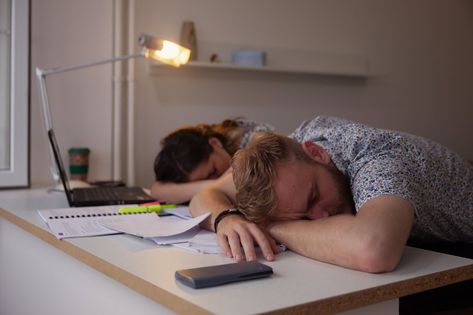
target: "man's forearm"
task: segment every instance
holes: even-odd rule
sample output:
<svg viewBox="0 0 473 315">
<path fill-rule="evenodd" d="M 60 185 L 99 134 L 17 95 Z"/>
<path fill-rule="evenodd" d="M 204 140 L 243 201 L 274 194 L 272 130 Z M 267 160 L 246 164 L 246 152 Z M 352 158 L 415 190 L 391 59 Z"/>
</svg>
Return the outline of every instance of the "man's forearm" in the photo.
<svg viewBox="0 0 473 315">
<path fill-rule="evenodd" d="M 201 226 L 206 229 L 213 231 L 213 226 L 215 219 L 218 214 L 226 209 L 233 207 L 233 203 L 231 199 L 223 192 L 218 190 L 212 189 L 205 189 L 193 197 L 190 204 L 190 210 L 191 214 L 195 217 L 204 213 L 211 212 L 210 218 L 202 223 Z"/>
<path fill-rule="evenodd" d="M 396 267 L 400 260 L 413 223 L 415 208 L 409 201 L 397 196 L 384 195 L 374 198 L 366 202 L 358 211 L 356 215 L 348 214 L 341 214 L 318 220 L 308 221 L 304 220 L 288 221 L 275 224 L 269 227 L 270 234 L 278 241 L 286 245 L 291 249 L 305 256 L 318 260 L 354 269 L 376 273 L 390 271 Z"/>
<path fill-rule="evenodd" d="M 211 217 L 205 221 L 201 226 L 206 229 L 213 231 L 213 226 L 215 219 L 219 213 L 234 206 L 235 187 L 234 187 L 232 175 L 231 171 L 229 171 L 217 180 L 216 180 L 214 184 L 207 188 L 201 191 L 193 197 L 190 203 L 190 212 L 194 217 L 211 211 Z"/>
<path fill-rule="evenodd" d="M 369 245 L 377 240 L 368 239 L 370 233 L 366 233 L 354 227 L 355 216 L 345 214 L 319 220 L 296 220 L 283 222 L 274 224 L 269 230 L 271 236 L 292 250 L 302 255 L 316 260 L 325 262 L 352 269 L 376 273 L 389 271 L 392 267 L 379 260 L 376 254 L 375 246 Z"/>
<path fill-rule="evenodd" d="M 349 240 L 345 239 L 348 235 L 344 233 L 343 226 L 350 226 L 354 217 L 350 215 L 341 215 L 333 217 L 319 220 L 293 220 L 275 223 L 269 227 L 269 231 L 272 237 L 293 251 L 310 258 L 354 269 L 360 269 L 356 260 L 356 251 L 352 252 L 356 245 L 354 240 Z"/>
</svg>

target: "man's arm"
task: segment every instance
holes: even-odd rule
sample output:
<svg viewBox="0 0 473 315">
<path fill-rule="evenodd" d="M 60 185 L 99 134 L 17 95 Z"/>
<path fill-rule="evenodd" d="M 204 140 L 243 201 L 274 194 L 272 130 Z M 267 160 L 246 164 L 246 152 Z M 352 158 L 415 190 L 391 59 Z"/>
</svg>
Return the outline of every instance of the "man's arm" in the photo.
<svg viewBox="0 0 473 315">
<path fill-rule="evenodd" d="M 288 221 L 275 223 L 269 227 L 270 234 L 278 241 L 284 244 L 290 249 L 300 254 L 310 258 L 357 270 L 375 273 L 391 271 L 397 266 L 400 260 L 413 223 L 415 209 L 411 203 L 404 199 L 396 196 L 380 196 L 368 201 L 361 207 L 356 215 L 346 214 L 337 215 L 323 219 L 310 221 L 302 220 Z"/>
<path fill-rule="evenodd" d="M 273 239 L 271 238 L 255 224 L 248 221 L 239 215 L 230 215 L 222 219 L 218 225 L 217 238 L 218 244 L 227 257 L 235 257 L 235 260 L 240 261 L 246 258 L 246 260 L 252 260 L 256 259 L 255 244 L 259 245 L 266 260 L 274 260 L 274 253 L 277 253 L 277 248 Z M 219 213 L 227 209 L 234 207 L 234 201 L 236 192 L 231 171 L 222 176 L 212 185 L 208 188 L 201 191 L 192 198 L 190 205 L 190 212 L 194 217 L 210 211 L 212 216 L 201 224 L 203 228 L 213 231 L 214 222 Z"/>
</svg>

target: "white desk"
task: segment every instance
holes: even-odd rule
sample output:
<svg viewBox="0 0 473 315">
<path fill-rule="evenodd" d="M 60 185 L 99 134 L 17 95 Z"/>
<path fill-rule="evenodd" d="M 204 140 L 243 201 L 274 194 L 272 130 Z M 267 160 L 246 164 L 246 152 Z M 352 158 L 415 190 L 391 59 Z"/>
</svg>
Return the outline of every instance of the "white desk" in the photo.
<svg viewBox="0 0 473 315">
<path fill-rule="evenodd" d="M 329 313 L 345 311 L 364 313 L 397 313 L 399 297 L 473 278 L 473 260 L 411 248 L 407 248 L 400 265 L 394 272 L 376 275 L 350 270 L 304 258 L 291 252 L 281 253 L 274 262 L 265 262 L 274 269 L 274 275 L 269 278 L 231 284 L 213 288 L 194 290 L 184 286 L 174 280 L 174 272 L 179 269 L 228 263 L 230 259 L 217 255 L 196 254 L 181 249 L 156 247 L 152 242 L 125 235 L 120 235 L 64 240 L 60 241 L 50 234 L 35 210 L 45 208 L 59 208 L 68 205 L 63 195 L 47 194 L 43 189 L 0 190 L 0 230 L 0 314 L 168 314 L 174 312 L 184 314 L 197 314 L 312 313 Z"/>
</svg>

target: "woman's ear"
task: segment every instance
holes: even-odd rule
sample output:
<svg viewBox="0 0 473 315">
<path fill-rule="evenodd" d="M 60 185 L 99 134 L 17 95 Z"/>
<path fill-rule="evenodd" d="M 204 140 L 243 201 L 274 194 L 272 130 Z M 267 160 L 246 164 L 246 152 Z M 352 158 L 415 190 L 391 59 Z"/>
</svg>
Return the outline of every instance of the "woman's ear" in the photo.
<svg viewBox="0 0 473 315">
<path fill-rule="evenodd" d="M 223 148 L 223 144 L 222 143 L 218 138 L 214 137 L 210 137 L 208 141 L 211 147 L 215 150 L 217 148 Z"/>
<path fill-rule="evenodd" d="M 329 155 L 325 149 L 321 146 L 312 141 L 307 141 L 302 144 L 302 148 L 307 155 L 314 160 L 322 163 L 327 165 L 331 163 L 331 159 Z"/>
</svg>

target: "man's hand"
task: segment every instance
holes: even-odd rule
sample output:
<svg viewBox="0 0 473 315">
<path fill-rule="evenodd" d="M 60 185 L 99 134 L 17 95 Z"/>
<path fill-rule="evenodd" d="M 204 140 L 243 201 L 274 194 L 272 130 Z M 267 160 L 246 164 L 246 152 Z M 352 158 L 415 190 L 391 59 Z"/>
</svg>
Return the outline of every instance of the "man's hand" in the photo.
<svg viewBox="0 0 473 315">
<path fill-rule="evenodd" d="M 226 256 L 232 257 L 237 261 L 241 261 L 245 259 L 249 261 L 256 259 L 255 245 L 259 246 L 264 257 L 269 261 L 274 260 L 274 254 L 278 253 L 278 248 L 275 241 L 266 231 L 261 229 L 258 225 L 247 220 L 239 215 L 230 215 L 225 217 L 218 223 L 217 236 L 217 240 L 218 244 Z M 208 188 L 201 191 L 193 197 L 190 203 L 190 212 L 195 217 L 210 211 L 213 215 L 201 224 L 201 227 L 211 231 L 213 230 L 213 220 L 225 209 L 234 208 L 236 190 L 233 181 L 231 172 L 227 172 L 212 185 Z"/>
<path fill-rule="evenodd" d="M 257 225 L 247 220 L 239 215 L 231 215 L 222 219 L 218 225 L 217 234 L 217 243 L 227 257 L 232 257 L 237 261 L 241 261 L 245 259 L 248 261 L 256 260 L 255 243 L 259 246 L 265 259 L 269 261 L 274 260 L 274 254 L 277 254 L 279 251 L 277 246 L 275 240 L 271 237 Z"/>
</svg>

